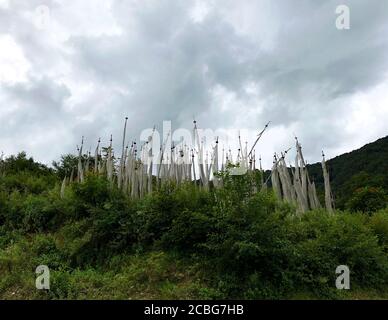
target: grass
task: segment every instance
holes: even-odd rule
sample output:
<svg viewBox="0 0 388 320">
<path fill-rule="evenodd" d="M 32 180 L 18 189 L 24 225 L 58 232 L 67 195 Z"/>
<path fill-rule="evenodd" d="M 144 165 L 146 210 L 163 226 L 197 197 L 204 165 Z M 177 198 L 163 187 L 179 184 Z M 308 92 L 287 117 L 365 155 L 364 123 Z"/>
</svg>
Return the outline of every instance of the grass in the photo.
<svg viewBox="0 0 388 320">
<path fill-rule="evenodd" d="M 67 270 L 67 268 L 58 267 L 50 271 L 50 291 L 38 290 L 34 287 L 36 277 L 34 265 L 40 261 L 46 263 L 46 255 L 36 255 L 36 246 L 37 238 L 43 239 L 35 236 L 12 245 L 0 251 L 0 299 L 118 299 L 122 300 L 133 299 L 207 299 L 212 290 L 198 280 L 198 270 L 188 261 L 178 259 L 176 255 L 158 251 L 142 254 L 114 256 L 104 268 L 90 266 L 84 269 Z M 53 235 L 47 235 L 50 239 Z"/>
<path fill-rule="evenodd" d="M 55 239 L 55 235 L 48 234 L 28 237 L 0 251 L 0 299 L 79 299 L 98 300 L 105 299 L 109 300 L 176 299 L 213 299 L 222 298 L 222 294 L 206 283 L 206 272 L 189 259 L 184 259 L 177 254 L 160 251 L 129 255 L 118 255 L 109 260 L 104 267 L 97 267 L 89 266 L 83 269 L 71 269 L 58 266 L 50 271 L 50 291 L 38 290 L 34 286 L 36 277 L 34 266 L 40 261 L 44 262 L 48 255 L 37 253 L 38 243 L 45 239 Z M 348 290 L 344 290 L 336 297 L 340 299 L 388 299 L 388 290 L 383 291 L 370 288 L 352 288 Z M 302 290 L 285 297 L 291 300 L 321 299 L 323 298 L 307 290 Z"/>
</svg>

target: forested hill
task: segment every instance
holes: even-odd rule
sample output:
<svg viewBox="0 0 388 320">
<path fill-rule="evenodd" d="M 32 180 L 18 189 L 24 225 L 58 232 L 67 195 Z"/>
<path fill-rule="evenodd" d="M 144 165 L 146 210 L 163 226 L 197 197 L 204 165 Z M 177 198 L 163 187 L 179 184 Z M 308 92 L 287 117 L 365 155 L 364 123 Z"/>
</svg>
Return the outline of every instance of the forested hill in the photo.
<svg viewBox="0 0 388 320">
<path fill-rule="evenodd" d="M 336 206 L 340 208 L 346 207 L 346 203 L 350 200 L 357 190 L 367 187 L 371 187 L 388 191 L 388 135 L 374 142 L 367 144 L 359 149 L 341 155 L 327 161 L 333 193 L 336 201 Z M 308 171 L 311 177 L 315 182 L 320 191 L 323 187 L 323 176 L 320 162 L 308 166 Z"/>
</svg>

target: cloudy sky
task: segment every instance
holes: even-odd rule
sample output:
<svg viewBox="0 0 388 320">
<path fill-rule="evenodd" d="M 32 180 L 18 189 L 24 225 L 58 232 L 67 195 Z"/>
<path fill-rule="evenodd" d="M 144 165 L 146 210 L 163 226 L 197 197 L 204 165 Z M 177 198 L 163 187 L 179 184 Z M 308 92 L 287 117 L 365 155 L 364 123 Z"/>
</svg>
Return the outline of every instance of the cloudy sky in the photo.
<svg viewBox="0 0 388 320">
<path fill-rule="evenodd" d="M 106 143 L 111 133 L 120 140 L 124 117 L 129 116 L 128 135 L 138 140 L 141 130 L 155 126 L 160 129 L 163 120 L 171 120 L 174 128 L 191 127 L 194 116 L 201 127 L 227 132 L 238 129 L 247 130 L 249 136 L 241 138 L 251 141 L 266 122 L 271 121 L 271 125 L 257 148 L 267 166 L 271 164 L 273 152 L 286 149 L 293 144 L 293 134 L 299 136 L 308 162 L 319 161 L 322 148 L 329 157 L 352 150 L 388 134 L 388 1 L 338 0 L 242 0 L 199 0 L 195 1 L 139 0 L 0 0 L 0 151 L 9 154 L 24 150 L 38 160 L 48 163 L 67 152 L 73 152 L 83 136 L 93 149 L 99 136 Z M 350 9 L 350 30 L 336 29 L 336 6 L 346 4 Z"/>
</svg>

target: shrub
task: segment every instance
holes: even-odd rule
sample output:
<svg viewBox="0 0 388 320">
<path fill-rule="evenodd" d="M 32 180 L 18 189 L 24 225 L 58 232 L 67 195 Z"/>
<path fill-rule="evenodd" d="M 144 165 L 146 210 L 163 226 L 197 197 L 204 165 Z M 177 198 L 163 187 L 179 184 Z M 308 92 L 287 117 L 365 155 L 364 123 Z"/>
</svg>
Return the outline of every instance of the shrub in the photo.
<svg viewBox="0 0 388 320">
<path fill-rule="evenodd" d="M 347 208 L 351 211 L 359 211 L 367 213 L 375 212 L 386 207 L 388 203 L 388 199 L 386 193 L 382 188 L 368 187 L 363 187 L 365 188 L 360 188 L 356 190 L 352 198 L 347 202 Z"/>
<path fill-rule="evenodd" d="M 4 186 L 2 187 L 9 192 L 18 191 L 25 194 L 40 194 L 47 190 L 52 188 L 56 181 L 55 177 L 51 176 L 39 176 L 31 175 L 31 173 L 24 171 L 13 174 L 9 174 L 5 176 L 0 178 L 0 184 Z"/>
<path fill-rule="evenodd" d="M 351 286 L 382 288 L 388 284 L 388 220 L 387 209 L 370 215 L 337 211 L 333 215 L 323 210 L 310 211 L 302 215 L 296 214 L 296 209 L 291 205 L 278 201 L 272 191 L 256 193 L 258 174 L 225 177 L 224 187 L 205 191 L 192 184 L 166 183 L 142 199 L 129 199 L 106 179 L 89 174 L 83 184 L 75 183 L 67 189 L 63 200 L 59 195 L 59 186 L 52 188 L 46 185 L 46 191 L 39 193 L 15 191 L 0 183 L 0 270 L 7 274 L 0 288 L 10 287 L 13 280 L 19 284 L 38 264 L 46 264 L 53 269 L 53 289 L 48 298 L 68 298 L 85 297 L 88 290 L 97 290 L 100 285 L 109 286 L 110 282 L 96 271 L 113 267 L 117 270 L 127 270 L 128 274 L 114 283 L 123 290 L 121 297 L 127 292 L 119 280 L 130 279 L 139 290 L 148 289 L 149 285 L 158 285 L 160 295 L 174 296 L 174 290 L 181 290 L 176 283 L 180 276 L 173 261 L 185 261 L 191 264 L 199 281 L 180 292 L 195 292 L 202 297 L 231 298 L 284 298 L 295 292 L 313 292 L 319 297 L 340 297 L 335 287 L 336 267 L 343 264 L 349 266 L 351 274 Z M 357 207 L 364 198 L 367 211 L 376 208 L 376 191 L 368 189 L 369 198 L 358 194 Z M 12 275 L 22 270 L 26 273 L 19 277 Z"/>
<path fill-rule="evenodd" d="M 78 200 L 88 205 L 93 206 L 100 207 L 109 199 L 112 194 L 109 184 L 108 180 L 94 175 L 90 175 L 86 178 L 84 183 L 77 183 L 73 184 L 74 193 Z"/>
<path fill-rule="evenodd" d="M 321 295 L 329 292 L 334 285 L 336 276 L 335 270 L 338 265 L 346 265 L 350 268 L 352 283 L 357 286 L 384 286 L 388 280 L 388 258 L 382 249 L 372 231 L 367 224 L 367 217 L 360 214 L 340 213 L 332 216 L 318 211 L 313 213 L 305 215 L 300 222 L 296 222 L 291 233 L 291 239 L 295 244 L 295 259 L 289 266 L 294 266 L 293 271 L 299 286 L 308 287 Z"/>
<path fill-rule="evenodd" d="M 371 216 L 370 223 L 370 225 L 374 233 L 377 235 L 379 243 L 382 245 L 388 255 L 388 209 L 386 209 L 375 213 Z"/>
<path fill-rule="evenodd" d="M 30 195 L 24 200 L 23 209 L 23 229 L 27 232 L 43 232 L 51 230 L 52 231 L 56 230 L 61 224 L 64 220 L 64 216 L 60 209 L 58 210 L 59 205 L 58 204 L 58 199 L 51 195 L 48 194 L 44 195 L 34 196 Z"/>
<path fill-rule="evenodd" d="M 144 245 L 148 246 L 163 239 L 163 245 L 167 248 L 184 246 L 183 242 L 188 243 L 188 238 L 194 235 L 187 229 L 185 234 L 177 234 L 182 231 L 183 224 L 188 224 L 182 220 L 186 218 L 193 219 L 193 222 L 199 223 L 203 226 L 206 216 L 211 214 L 214 203 L 214 199 L 210 193 L 199 189 L 190 184 L 185 184 L 178 187 L 173 184 L 167 183 L 160 188 L 162 189 L 151 194 L 144 199 L 139 201 L 135 218 L 138 226 L 137 231 L 140 240 Z M 192 225 L 189 227 L 195 229 L 202 234 L 201 227 Z M 191 243 L 188 249 L 194 247 L 196 243 Z"/>
<path fill-rule="evenodd" d="M 162 236 L 161 241 L 165 249 L 175 249 L 185 253 L 193 252 L 195 249 L 199 249 L 199 246 L 207 241 L 207 237 L 213 231 L 213 221 L 208 215 L 195 211 L 193 212 L 187 209 L 182 209 L 182 212 L 172 221 L 171 228 Z"/>
<path fill-rule="evenodd" d="M 73 265 L 84 265 L 97 262 L 102 264 L 106 258 L 121 250 L 130 250 L 136 236 L 133 231 L 134 227 L 132 223 L 132 209 L 130 201 L 120 192 L 109 184 L 108 180 L 93 175 L 89 175 L 83 184 L 74 184 L 71 192 L 64 201 L 67 207 L 68 221 L 62 233 L 65 237 L 69 239 L 71 244 L 69 250 L 70 258 Z"/>
<path fill-rule="evenodd" d="M 8 195 L 4 193 L 2 195 L 7 198 L 1 206 L 0 211 L 1 220 L 4 222 L 4 226 L 9 230 L 22 229 L 23 223 L 23 210 L 24 198 L 19 192 L 15 191 Z"/>
</svg>

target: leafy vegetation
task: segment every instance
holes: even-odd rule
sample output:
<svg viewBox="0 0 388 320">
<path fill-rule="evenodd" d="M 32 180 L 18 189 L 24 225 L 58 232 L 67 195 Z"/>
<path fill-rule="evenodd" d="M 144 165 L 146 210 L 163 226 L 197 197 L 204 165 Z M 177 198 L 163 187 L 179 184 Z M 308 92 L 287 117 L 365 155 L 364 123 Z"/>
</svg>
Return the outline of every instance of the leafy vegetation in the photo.
<svg viewBox="0 0 388 320">
<path fill-rule="evenodd" d="M 340 209 L 347 209 L 367 211 L 372 211 L 376 209 L 376 205 L 382 207 L 387 204 L 388 186 L 388 136 L 368 144 L 357 150 L 336 157 L 327 161 L 330 174 L 331 185 L 335 198 L 336 207 Z M 319 162 L 316 164 L 308 165 L 308 171 L 315 182 L 318 190 L 323 191 L 323 177 Z M 374 199 L 371 208 L 352 207 L 357 200 L 352 197 L 360 198 L 360 192 L 366 196 L 366 193 Z M 377 188 L 373 192 L 370 187 Z"/>
<path fill-rule="evenodd" d="M 356 177 L 352 181 L 359 191 L 353 194 L 345 210 L 329 214 L 324 210 L 309 211 L 300 216 L 292 205 L 278 201 L 271 190 L 258 193 L 250 192 L 261 176 L 256 170 L 243 176 L 223 175 L 224 187 L 205 190 L 193 184 L 166 183 L 141 199 L 130 199 L 104 178 L 93 174 L 86 175 L 84 183 L 72 183 L 60 197 L 61 178 L 70 170 L 58 163 L 53 171 L 21 154 L 1 162 L 0 189 L 0 297 L 7 299 L 199 299 L 224 299 L 337 298 L 388 298 L 388 210 L 384 190 L 376 186 L 361 189 Z M 35 290 L 35 267 L 43 264 L 50 267 L 51 287 L 49 291 Z M 351 271 L 351 290 L 339 290 L 335 289 L 336 269 L 337 265 L 347 265 Z M 62 163 L 74 163 L 74 159 L 67 158 Z"/>
</svg>

